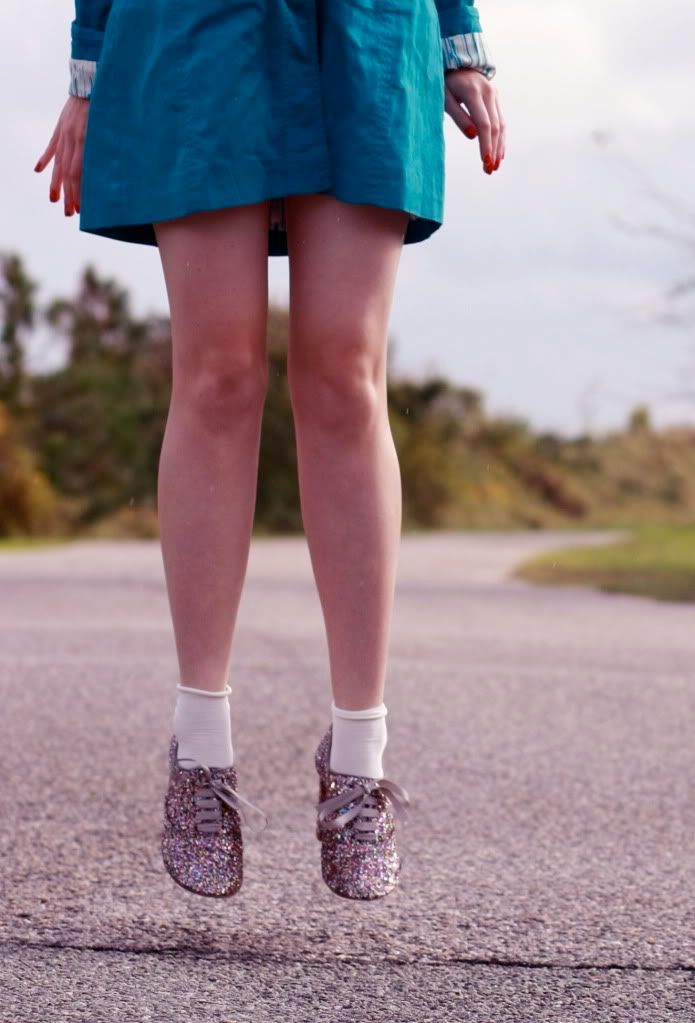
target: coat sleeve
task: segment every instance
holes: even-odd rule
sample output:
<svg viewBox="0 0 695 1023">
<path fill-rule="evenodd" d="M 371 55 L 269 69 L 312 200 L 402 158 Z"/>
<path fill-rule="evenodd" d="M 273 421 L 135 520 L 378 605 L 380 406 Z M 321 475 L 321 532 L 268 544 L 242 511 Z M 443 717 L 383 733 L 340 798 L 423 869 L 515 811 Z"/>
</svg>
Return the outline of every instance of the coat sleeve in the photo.
<svg viewBox="0 0 695 1023">
<path fill-rule="evenodd" d="M 68 91 L 71 95 L 89 98 L 95 78 L 105 30 L 113 0 L 74 0 L 75 10 L 75 17 L 71 24 L 71 45 L 69 63 L 70 79 Z"/>
<path fill-rule="evenodd" d="M 464 67 L 472 67 L 484 74 L 489 79 L 493 78 L 497 71 L 492 54 L 483 34 L 478 11 L 474 0 L 435 0 L 441 31 L 443 64 L 445 70 Z"/>
</svg>

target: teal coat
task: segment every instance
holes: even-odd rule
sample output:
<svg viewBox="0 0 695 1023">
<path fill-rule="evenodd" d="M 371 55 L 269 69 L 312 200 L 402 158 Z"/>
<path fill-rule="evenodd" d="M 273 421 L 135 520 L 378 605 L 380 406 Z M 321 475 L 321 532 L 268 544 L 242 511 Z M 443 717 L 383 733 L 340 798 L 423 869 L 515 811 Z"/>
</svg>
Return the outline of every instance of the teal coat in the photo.
<svg viewBox="0 0 695 1023">
<path fill-rule="evenodd" d="M 200 210 L 271 200 L 268 230 L 268 255 L 287 255 L 283 195 L 324 191 L 346 202 L 367 203 L 410 212 L 405 244 L 427 239 L 443 222 L 444 182 L 444 69 L 469 66 L 490 78 L 496 73 L 473 0 L 215 0 L 75 0 L 75 18 L 71 25 L 70 93 L 91 100 L 83 158 L 80 230 L 120 240 L 157 245 L 152 223 Z"/>
</svg>

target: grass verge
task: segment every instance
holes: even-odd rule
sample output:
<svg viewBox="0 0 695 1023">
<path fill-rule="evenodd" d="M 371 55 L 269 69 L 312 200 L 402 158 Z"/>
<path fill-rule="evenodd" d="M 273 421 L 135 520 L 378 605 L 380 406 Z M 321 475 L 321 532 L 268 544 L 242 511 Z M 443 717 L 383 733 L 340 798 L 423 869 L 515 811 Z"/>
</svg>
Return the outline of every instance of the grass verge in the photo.
<svg viewBox="0 0 695 1023">
<path fill-rule="evenodd" d="M 610 592 L 619 592 L 640 595 L 667 601 L 695 602 L 695 526 L 640 527 L 628 538 L 612 544 L 593 547 L 580 547 L 544 553 L 521 564 L 513 573 L 516 577 L 532 582 L 548 584 L 589 586 Z"/>
<path fill-rule="evenodd" d="M 71 538 L 51 537 L 13 536 L 9 537 L 0 537 L 0 553 L 41 547 L 62 545 L 71 542 Z"/>
</svg>

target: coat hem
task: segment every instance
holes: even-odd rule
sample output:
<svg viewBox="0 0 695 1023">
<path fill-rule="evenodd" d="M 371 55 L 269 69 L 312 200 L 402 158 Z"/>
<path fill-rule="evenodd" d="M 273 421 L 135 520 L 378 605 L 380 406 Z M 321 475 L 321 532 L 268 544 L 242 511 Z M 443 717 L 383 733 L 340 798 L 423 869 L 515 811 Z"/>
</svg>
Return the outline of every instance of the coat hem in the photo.
<svg viewBox="0 0 695 1023">
<path fill-rule="evenodd" d="M 149 220 L 142 219 L 132 211 L 127 215 L 115 215 L 107 221 L 86 218 L 84 212 L 80 212 L 79 231 L 115 240 L 157 247 L 153 222 L 175 219 L 197 212 L 218 210 L 282 198 L 279 193 L 267 193 L 241 201 L 221 198 L 197 201 L 163 203 Z M 431 204 L 408 202 L 407 206 L 391 198 L 373 195 L 366 198 L 362 195 L 358 198 L 343 189 L 330 187 L 323 188 L 297 189 L 288 188 L 284 194 L 329 194 L 344 202 L 355 204 L 366 204 L 391 209 L 399 209 L 410 214 L 403 244 L 411 244 L 423 241 L 432 235 L 444 223 L 441 207 L 437 211 Z M 284 226 L 277 222 L 272 225 L 269 217 L 268 242 L 268 256 L 288 256 L 287 232 Z"/>
</svg>

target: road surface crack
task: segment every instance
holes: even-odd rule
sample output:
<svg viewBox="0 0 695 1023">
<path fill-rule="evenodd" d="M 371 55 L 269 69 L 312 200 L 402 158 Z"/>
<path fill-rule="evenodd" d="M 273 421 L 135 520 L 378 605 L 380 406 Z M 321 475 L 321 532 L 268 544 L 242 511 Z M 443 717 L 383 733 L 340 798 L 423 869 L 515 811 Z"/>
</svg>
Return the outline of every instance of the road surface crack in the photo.
<svg viewBox="0 0 695 1023">
<path fill-rule="evenodd" d="M 639 963 L 534 960 L 518 958 L 453 956 L 436 958 L 419 957 L 410 959 L 385 955 L 377 960 L 373 954 L 354 954 L 341 952 L 317 954 L 312 951 L 289 954 L 262 949 L 257 952 L 236 950 L 233 955 L 216 949 L 185 945 L 130 947 L 111 944 L 77 944 L 61 942 L 35 942 L 17 940 L 0 942 L 0 950 L 10 951 L 16 949 L 54 950 L 140 956 L 193 958 L 251 963 L 291 962 L 320 966 L 331 960 L 354 964 L 385 965 L 436 969 L 456 965 L 475 967 L 559 971 L 634 972 L 695 974 L 695 965 L 686 963 L 655 964 Z"/>
</svg>

